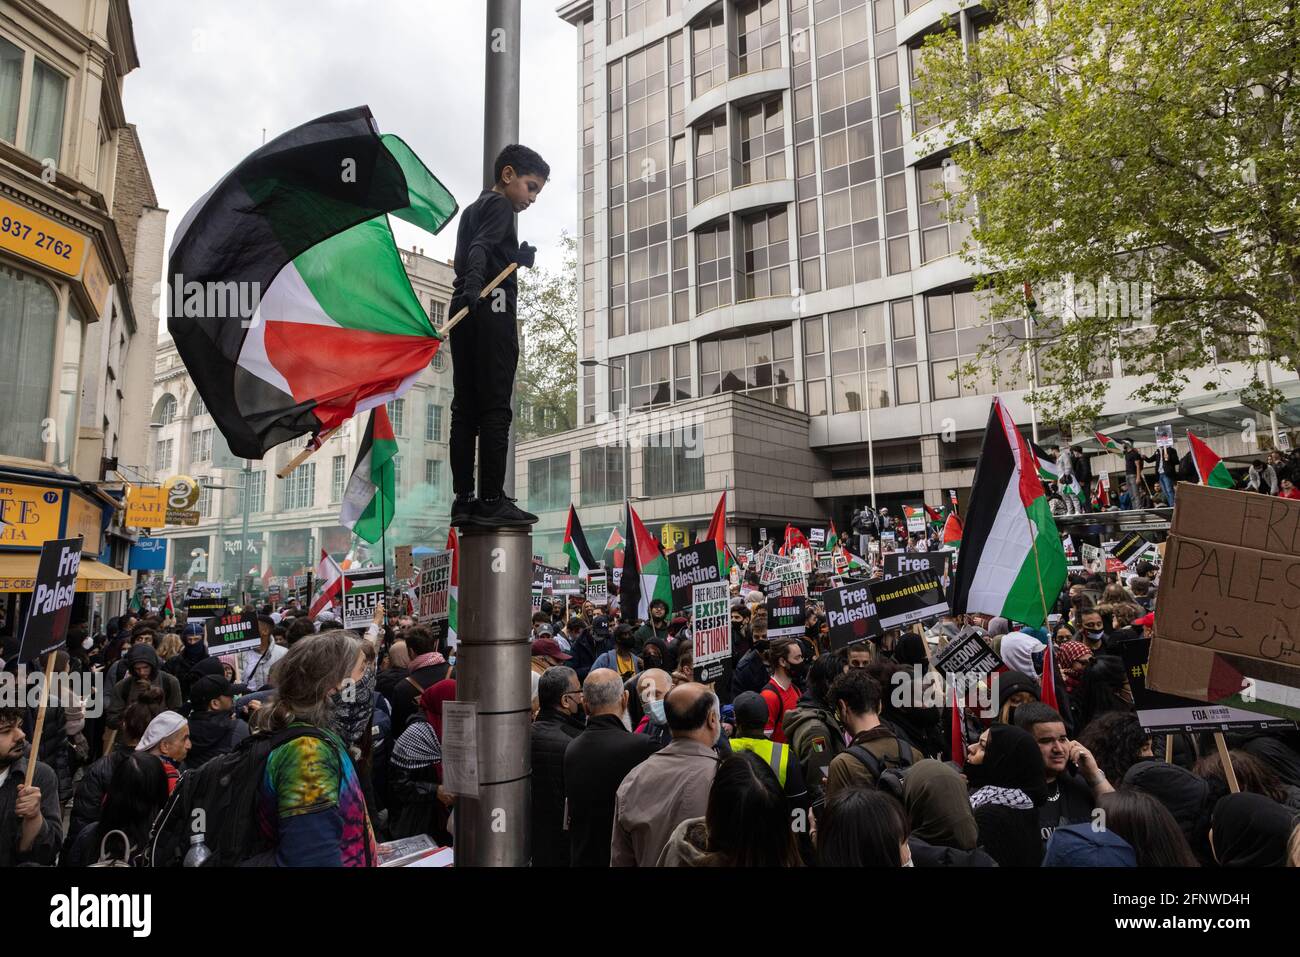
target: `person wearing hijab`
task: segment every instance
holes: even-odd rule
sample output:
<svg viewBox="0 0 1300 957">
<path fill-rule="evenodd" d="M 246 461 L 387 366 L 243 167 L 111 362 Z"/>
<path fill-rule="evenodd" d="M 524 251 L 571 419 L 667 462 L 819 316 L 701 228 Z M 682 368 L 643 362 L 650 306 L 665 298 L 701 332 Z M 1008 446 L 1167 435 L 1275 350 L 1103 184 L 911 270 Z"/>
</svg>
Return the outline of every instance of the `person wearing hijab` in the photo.
<svg viewBox="0 0 1300 957">
<path fill-rule="evenodd" d="M 979 831 L 980 843 L 1000 866 L 1040 866 L 1042 849 L 1038 807 L 1047 800 L 1045 768 L 1041 752 L 1032 735 L 1017 727 L 995 724 L 984 732 L 978 742 L 968 747 L 964 771 L 971 789 L 970 802 Z"/>
<path fill-rule="evenodd" d="M 1286 867 L 1288 841 L 1296 824 L 1296 813 L 1262 795 L 1250 793 L 1236 793 L 1221 798 L 1214 807 L 1209 840 L 1215 859 L 1221 867 Z"/>
<path fill-rule="evenodd" d="M 1208 833 L 1212 808 L 1209 783 L 1183 767 L 1152 758 L 1148 758 L 1135 762 L 1123 775 L 1120 790 L 1139 790 L 1152 796 L 1165 806 L 1177 822 L 1194 854 L 1203 865 L 1212 865 L 1214 861 L 1208 842 Z"/>
<path fill-rule="evenodd" d="M 908 770 L 904 783 L 903 800 L 912 828 L 908 841 L 915 866 L 997 866 L 995 861 L 978 847 L 978 829 L 970 806 L 966 785 L 954 767 L 932 759 L 923 759 Z"/>
<path fill-rule="evenodd" d="M 444 846 L 451 842 L 447 829 L 449 796 L 441 787 L 443 708 L 445 701 L 455 701 L 456 683 L 451 679 L 445 679 L 424 690 L 418 698 L 419 712 L 397 739 L 389 763 L 389 780 L 393 806 L 389 809 L 394 839 L 427 833 Z"/>
<path fill-rule="evenodd" d="M 135 751 L 152 754 L 162 760 L 167 779 L 168 795 L 174 790 L 180 776 L 179 766 L 186 758 L 191 748 L 188 721 L 175 711 L 162 711 L 151 721 L 135 747 Z"/>
<path fill-rule="evenodd" d="M 1093 655 L 1092 651 L 1083 642 L 1072 640 L 1067 640 L 1060 643 L 1056 650 L 1056 657 L 1063 676 L 1067 692 L 1073 697 L 1076 693 L 1080 684 L 1081 677 Z"/>
</svg>

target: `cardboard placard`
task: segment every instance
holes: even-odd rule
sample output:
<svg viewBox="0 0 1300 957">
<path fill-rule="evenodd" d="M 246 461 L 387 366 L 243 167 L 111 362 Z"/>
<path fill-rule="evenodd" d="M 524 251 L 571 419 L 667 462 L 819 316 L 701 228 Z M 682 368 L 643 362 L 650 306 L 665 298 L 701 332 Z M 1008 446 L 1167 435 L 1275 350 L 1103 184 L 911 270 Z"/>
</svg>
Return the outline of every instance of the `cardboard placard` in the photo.
<svg viewBox="0 0 1300 957">
<path fill-rule="evenodd" d="M 257 625 L 257 614 L 251 610 L 235 615 L 230 614 L 208 618 L 205 624 L 205 638 L 210 655 L 217 656 L 241 651 L 260 646 L 260 637 Z"/>
<path fill-rule="evenodd" d="M 1162 425 L 1155 428 L 1155 434 L 1156 444 L 1158 448 L 1171 448 L 1175 445 L 1172 425 Z"/>
<path fill-rule="evenodd" d="M 934 662 L 934 668 L 944 674 L 955 674 L 967 676 L 976 676 L 992 673 L 1004 665 L 1000 657 L 977 632 L 967 631 L 946 647 Z"/>
<path fill-rule="evenodd" d="M 722 581 L 693 585 L 691 606 L 692 612 L 692 640 L 694 645 L 693 672 L 694 680 L 701 683 L 711 683 L 722 677 L 726 666 L 730 661 L 732 650 L 728 587 Z"/>
<path fill-rule="evenodd" d="M 794 549 L 792 554 L 804 575 L 811 574 L 814 568 L 814 559 L 810 549 L 799 546 Z"/>
<path fill-rule="evenodd" d="M 808 540 L 811 546 L 821 546 L 825 544 L 826 528 L 815 527 L 810 529 Z"/>
<path fill-rule="evenodd" d="M 24 621 L 17 659 L 19 663 L 30 663 L 46 653 L 60 649 L 64 646 L 76 591 L 76 582 L 84 539 L 78 537 L 73 539 L 48 540 L 43 543 L 32 589 L 27 617 Z"/>
<path fill-rule="evenodd" d="M 343 572 L 343 628 L 366 628 L 373 623 L 375 610 L 384 597 L 385 589 L 385 580 L 383 568 L 368 568 L 366 569 L 348 569 Z"/>
<path fill-rule="evenodd" d="M 589 571 L 587 577 L 586 598 L 594 604 L 600 605 L 608 601 L 609 596 L 608 585 L 608 577 L 606 572 L 603 568 Z"/>
<path fill-rule="evenodd" d="M 832 650 L 837 650 L 856 642 L 882 634 L 876 607 L 869 584 L 856 583 L 824 592 L 822 597 L 829 626 L 829 634 Z"/>
<path fill-rule="evenodd" d="M 806 597 L 808 593 L 806 572 L 800 565 L 792 564 L 786 564 L 779 572 L 776 580 L 773 584 L 779 586 L 779 593 L 786 597 Z"/>
<path fill-rule="evenodd" d="M 770 551 L 764 554 L 760 570 L 760 584 L 766 586 L 776 579 L 779 569 L 789 561 L 784 557 Z"/>
<path fill-rule="evenodd" d="M 534 582 L 531 588 L 531 605 L 533 613 L 541 611 L 542 604 L 545 586 L 539 582 Z"/>
<path fill-rule="evenodd" d="M 691 605 L 693 586 L 720 581 L 716 543 L 708 541 L 687 548 L 683 548 L 667 556 L 673 609 L 684 610 Z"/>
<path fill-rule="evenodd" d="M 872 595 L 875 601 L 881 629 L 899 628 L 916 621 L 947 614 L 950 610 L 939 576 L 933 572 L 921 572 L 876 582 L 871 585 Z"/>
<path fill-rule="evenodd" d="M 308 608 L 311 603 L 312 581 L 313 577 L 311 573 L 300 575 L 293 576 L 293 597 L 298 601 L 300 608 Z"/>
<path fill-rule="evenodd" d="M 799 596 L 773 596 L 766 600 L 766 609 L 768 630 L 767 634 L 769 639 L 785 637 L 801 637 L 804 633 L 806 618 L 806 598 Z"/>
<path fill-rule="evenodd" d="M 419 617 L 434 620 L 441 620 L 449 617 L 450 583 L 453 554 L 450 550 L 442 553 L 426 557 L 422 560 L 420 578 L 417 592 L 419 613 Z"/>
<path fill-rule="evenodd" d="M 830 552 L 821 551 L 817 553 L 816 570 L 818 574 L 827 575 L 833 574 L 835 569 L 835 555 Z"/>
<path fill-rule="evenodd" d="M 905 514 L 906 528 L 909 533 L 923 533 L 925 530 L 925 514 L 923 509 L 917 509 L 905 508 Z"/>
<path fill-rule="evenodd" d="M 948 551 L 938 551 L 934 552 L 896 552 L 885 555 L 883 561 L 884 574 L 888 578 L 923 572 L 931 572 L 942 578 L 947 576 L 952 553 Z"/>
<path fill-rule="evenodd" d="M 408 580 L 414 577 L 413 548 L 409 545 L 401 545 L 396 547 L 394 553 L 396 578 L 400 580 Z"/>
</svg>

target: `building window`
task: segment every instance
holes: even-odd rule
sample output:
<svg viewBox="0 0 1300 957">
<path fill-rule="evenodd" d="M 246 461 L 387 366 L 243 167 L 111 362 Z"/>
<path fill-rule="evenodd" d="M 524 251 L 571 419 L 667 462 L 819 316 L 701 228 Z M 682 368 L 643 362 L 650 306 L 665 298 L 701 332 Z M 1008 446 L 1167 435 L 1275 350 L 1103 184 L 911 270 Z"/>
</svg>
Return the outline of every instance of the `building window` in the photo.
<svg viewBox="0 0 1300 957">
<path fill-rule="evenodd" d="M 774 330 L 721 340 L 701 342 L 700 350 L 701 394 L 707 396 L 730 391 L 745 392 L 755 397 L 790 408 L 797 408 L 793 356 L 793 328 L 786 326 Z"/>
<path fill-rule="evenodd" d="M 173 439 L 159 440 L 155 445 L 154 469 L 160 476 L 172 469 L 173 448 Z"/>
<path fill-rule="evenodd" d="M 695 197 L 697 205 L 717 194 L 725 192 L 729 189 L 729 173 L 728 137 L 725 112 L 712 119 L 696 126 L 696 164 Z"/>
<path fill-rule="evenodd" d="M 687 344 L 681 344 L 673 347 L 674 353 L 674 379 L 673 394 L 674 402 L 692 398 L 693 392 L 693 385 L 691 367 L 691 346 Z"/>
<path fill-rule="evenodd" d="M 443 437 L 442 425 L 443 421 L 443 409 L 440 405 L 429 403 L 426 407 L 426 429 L 425 440 L 432 442 L 441 442 Z"/>
<path fill-rule="evenodd" d="M 391 460 L 394 476 L 394 490 L 400 492 L 402 485 L 402 455 L 399 453 L 393 456 Z"/>
<path fill-rule="evenodd" d="M 284 480 L 283 493 L 283 507 L 286 511 L 311 508 L 314 504 L 315 480 L 315 463 L 307 462 L 296 469 Z"/>
<path fill-rule="evenodd" d="M 209 414 L 201 395 L 196 391 L 190 403 L 190 414 L 191 418 Z"/>
<path fill-rule="evenodd" d="M 908 298 L 890 303 L 892 350 L 892 364 L 895 369 L 895 404 L 900 405 L 919 402 L 919 370 L 917 364 L 916 325 L 912 300 Z"/>
<path fill-rule="evenodd" d="M 401 437 L 405 436 L 404 420 L 404 406 L 405 400 L 398 398 L 387 403 L 387 410 L 395 437 Z"/>
<path fill-rule="evenodd" d="M 581 504 L 585 506 L 606 504 L 621 501 L 624 490 L 623 466 L 625 450 L 621 445 L 617 447 L 604 447 L 585 449 L 581 451 L 580 472 Z"/>
<path fill-rule="evenodd" d="M 192 434 L 193 439 L 190 460 L 193 463 L 209 462 L 212 458 L 213 428 L 194 430 Z"/>
<path fill-rule="evenodd" d="M 694 97 L 698 97 L 712 88 L 725 82 L 727 77 L 728 50 L 723 14 L 720 10 L 712 16 L 699 22 L 692 28 L 693 74 Z"/>
<path fill-rule="evenodd" d="M 630 381 L 630 406 L 632 410 L 642 410 L 650 407 L 669 404 L 672 399 L 672 378 L 670 368 L 670 348 L 663 348 L 627 356 Z"/>
<path fill-rule="evenodd" d="M 958 252 L 971 231 L 969 223 L 964 220 L 950 221 L 948 217 L 960 207 L 955 200 L 951 202 L 945 199 L 944 192 L 956 194 L 961 192 L 960 172 L 955 162 L 941 166 L 917 170 L 919 224 L 921 229 L 921 258 L 924 263 Z"/>
<path fill-rule="evenodd" d="M 760 70 L 780 68 L 781 63 L 779 7 L 776 0 L 751 0 L 751 2 L 738 4 L 736 9 L 738 20 L 738 51 L 737 76 Z"/>
<path fill-rule="evenodd" d="M 441 328 L 446 316 L 446 303 L 432 298 L 429 305 L 429 314 L 432 322 L 436 328 Z"/>
<path fill-rule="evenodd" d="M 432 489 L 435 498 L 440 494 L 441 478 L 441 470 L 442 462 L 439 460 L 425 460 L 425 485 Z"/>
<path fill-rule="evenodd" d="M 618 357 L 610 360 L 610 367 L 608 379 L 609 409 L 610 413 L 617 413 L 622 409 L 626 401 L 626 393 L 627 385 L 626 372 L 627 366 L 626 357 Z"/>
<path fill-rule="evenodd" d="M 200 517 L 205 519 L 211 517 L 213 504 L 213 489 L 207 485 L 200 484 L 200 492 L 198 502 L 198 510 Z"/>
<path fill-rule="evenodd" d="M 34 63 L 32 78 L 32 88 L 28 105 L 27 153 L 39 159 L 53 159 L 56 165 L 60 161 L 68 80 L 64 75 L 37 58 Z"/>
<path fill-rule="evenodd" d="M 432 366 L 435 372 L 444 372 L 447 367 L 447 363 L 446 350 L 441 349 L 433 356 Z"/>
<path fill-rule="evenodd" d="M 156 406 L 152 422 L 158 425 L 165 426 L 170 424 L 175 420 L 178 406 L 177 400 L 168 393 L 160 399 Z"/>
<path fill-rule="evenodd" d="M 25 51 L 0 36 L 0 138 L 13 145 L 17 143 L 18 116 Z"/>
<path fill-rule="evenodd" d="M 558 510 L 567 508 L 571 502 L 570 481 L 570 457 L 568 453 L 528 461 L 528 507 L 537 512 Z"/>
<path fill-rule="evenodd" d="M 742 246 L 744 265 L 741 288 L 738 299 L 747 300 L 789 295 L 790 287 L 788 219 L 784 208 L 742 218 Z"/>
<path fill-rule="evenodd" d="M 248 483 L 249 505 L 249 514 L 263 512 L 265 506 L 265 472 L 260 470 L 244 474 L 242 479 Z M 245 489 L 241 484 L 236 497 L 237 505 L 236 515 L 243 514 Z"/>
<path fill-rule="evenodd" d="M 763 102 L 741 111 L 739 119 L 740 125 L 740 185 L 779 180 L 786 178 L 784 120 L 781 99 Z"/>
<path fill-rule="evenodd" d="M 703 431 L 695 425 L 646 438 L 642 449 L 645 493 L 649 498 L 704 491 L 704 474 Z"/>
<path fill-rule="evenodd" d="M 717 227 L 696 232 L 697 311 L 701 313 L 732 303 L 731 280 L 731 242 L 729 226 L 725 223 Z"/>
<path fill-rule="evenodd" d="M 0 447 L 5 453 L 38 460 L 44 459 L 46 450 L 41 424 L 49 414 L 51 362 L 55 348 L 59 307 L 57 297 L 48 283 L 29 274 L 0 265 L 0 365 Z"/>
<path fill-rule="evenodd" d="M 346 456 L 340 455 L 332 457 L 331 493 L 331 503 L 338 503 L 342 501 L 346 489 L 347 471 Z"/>
<path fill-rule="evenodd" d="M 928 352 L 930 357 L 931 399 L 942 399 L 985 394 L 1026 387 L 1029 383 L 1017 381 L 1022 377 L 1018 370 L 1023 357 L 1023 323 L 1017 319 L 990 324 L 985 322 L 990 294 L 981 290 L 925 295 Z M 998 349 L 995 362 L 999 370 L 998 381 L 994 381 L 991 362 L 987 359 L 981 360 L 979 373 L 973 378 L 960 377 L 957 370 L 978 357 L 981 346 L 990 340 L 1007 345 Z"/>
<path fill-rule="evenodd" d="M 596 398 L 595 394 L 596 388 L 595 369 L 583 367 L 583 406 L 582 425 L 595 424 L 596 408 Z"/>
<path fill-rule="evenodd" d="M 804 354 L 806 389 L 806 406 L 809 416 L 818 416 L 827 414 L 826 383 L 825 379 L 827 372 L 826 364 L 824 319 L 820 316 L 803 319 Z"/>
</svg>

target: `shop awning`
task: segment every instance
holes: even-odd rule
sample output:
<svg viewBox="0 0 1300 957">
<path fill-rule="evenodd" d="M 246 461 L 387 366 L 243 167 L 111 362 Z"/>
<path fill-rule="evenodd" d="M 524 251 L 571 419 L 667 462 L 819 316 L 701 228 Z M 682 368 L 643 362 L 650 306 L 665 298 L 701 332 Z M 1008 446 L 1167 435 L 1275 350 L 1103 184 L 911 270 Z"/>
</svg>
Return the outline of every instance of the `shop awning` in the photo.
<svg viewBox="0 0 1300 957">
<path fill-rule="evenodd" d="M 131 576 L 97 561 L 83 558 L 79 567 L 76 589 L 77 593 L 101 593 L 127 591 L 133 587 L 134 581 Z M 38 552 L 0 554 L 0 593 L 23 593 L 32 591 L 40 556 Z"/>
</svg>

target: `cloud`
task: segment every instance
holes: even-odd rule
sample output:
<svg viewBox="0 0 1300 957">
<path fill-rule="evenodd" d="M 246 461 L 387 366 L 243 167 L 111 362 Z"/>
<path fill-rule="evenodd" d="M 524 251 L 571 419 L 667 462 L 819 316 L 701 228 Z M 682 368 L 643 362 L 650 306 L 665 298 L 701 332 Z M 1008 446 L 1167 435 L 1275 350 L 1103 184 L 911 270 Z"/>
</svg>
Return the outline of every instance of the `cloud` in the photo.
<svg viewBox="0 0 1300 957">
<path fill-rule="evenodd" d="M 481 0 L 278 0 L 274 2 L 133 0 L 132 14 L 141 67 L 126 79 L 124 96 L 127 119 L 137 125 L 160 204 L 170 210 L 168 240 L 188 208 L 234 165 L 268 138 L 316 116 L 367 103 L 384 131 L 400 134 L 465 207 L 481 190 L 485 8 Z M 519 220 L 519 234 L 539 247 L 539 265 L 558 269 L 560 230 L 577 233 L 577 39 L 573 28 L 559 19 L 550 2 L 523 2 L 520 139 L 546 156 L 554 174 L 539 202 Z M 456 220 L 435 237 L 394 220 L 399 246 L 421 245 L 427 255 L 448 260 L 454 253 Z"/>
</svg>

